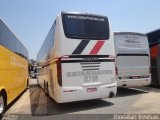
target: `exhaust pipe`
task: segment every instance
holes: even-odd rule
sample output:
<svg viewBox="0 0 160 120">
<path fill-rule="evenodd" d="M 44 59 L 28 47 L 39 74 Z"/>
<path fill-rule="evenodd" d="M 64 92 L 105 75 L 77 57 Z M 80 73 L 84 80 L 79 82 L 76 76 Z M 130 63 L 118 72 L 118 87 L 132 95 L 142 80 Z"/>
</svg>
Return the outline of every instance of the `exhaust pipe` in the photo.
<svg viewBox="0 0 160 120">
<path fill-rule="evenodd" d="M 121 87 L 126 87 L 127 85 L 128 84 L 123 84 L 123 86 Z"/>
</svg>

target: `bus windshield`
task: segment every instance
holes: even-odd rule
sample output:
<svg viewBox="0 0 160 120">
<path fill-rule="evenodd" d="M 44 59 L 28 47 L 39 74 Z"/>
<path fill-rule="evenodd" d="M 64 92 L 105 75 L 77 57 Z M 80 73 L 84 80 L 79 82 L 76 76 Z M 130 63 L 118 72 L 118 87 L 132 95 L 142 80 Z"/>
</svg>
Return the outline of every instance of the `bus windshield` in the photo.
<svg viewBox="0 0 160 120">
<path fill-rule="evenodd" d="M 109 23 L 107 17 L 98 16 L 90 15 L 74 14 L 62 14 L 62 17 L 64 30 L 66 37 L 70 38 L 85 39 L 102 40 L 102 39 L 104 40 L 109 39 Z"/>
</svg>

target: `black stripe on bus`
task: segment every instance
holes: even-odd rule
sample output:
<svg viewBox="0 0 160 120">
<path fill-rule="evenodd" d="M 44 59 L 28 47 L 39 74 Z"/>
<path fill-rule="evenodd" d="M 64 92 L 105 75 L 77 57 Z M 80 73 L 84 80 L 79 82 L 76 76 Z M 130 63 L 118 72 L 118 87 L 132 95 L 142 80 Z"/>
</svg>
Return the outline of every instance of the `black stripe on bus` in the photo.
<svg viewBox="0 0 160 120">
<path fill-rule="evenodd" d="M 81 54 L 90 41 L 91 40 L 82 40 L 78 46 L 77 47 L 72 54 Z"/>
<path fill-rule="evenodd" d="M 100 70 L 97 68 L 93 69 L 83 69 L 83 71 L 87 71 L 96 70 Z"/>
<path fill-rule="evenodd" d="M 110 56 L 108 55 L 70 55 L 69 58 L 108 58 Z"/>
<path fill-rule="evenodd" d="M 137 54 L 117 54 L 117 58 L 119 56 L 148 56 L 149 58 L 149 54 L 139 54 L 135 53 Z"/>
<path fill-rule="evenodd" d="M 86 60 L 62 60 L 61 63 L 81 63 L 86 62 L 84 63 L 90 62 L 88 63 L 93 62 L 115 62 L 115 59 L 101 59 L 99 60 L 90 61 Z"/>
<path fill-rule="evenodd" d="M 80 66 L 83 68 L 91 68 L 96 67 L 100 67 L 100 65 L 96 65 L 94 66 Z"/>
</svg>

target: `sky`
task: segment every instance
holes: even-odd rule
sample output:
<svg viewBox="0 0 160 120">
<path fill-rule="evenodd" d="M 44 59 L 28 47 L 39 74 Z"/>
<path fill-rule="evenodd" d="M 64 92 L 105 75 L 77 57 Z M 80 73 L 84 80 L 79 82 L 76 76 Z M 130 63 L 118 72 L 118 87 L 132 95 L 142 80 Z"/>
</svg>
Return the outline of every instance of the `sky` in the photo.
<svg viewBox="0 0 160 120">
<path fill-rule="evenodd" d="M 36 59 L 37 54 L 55 19 L 57 14 L 61 11 L 78 12 L 82 12 L 98 14 L 107 16 L 110 20 L 111 26 L 112 31 L 118 31 L 135 32 L 146 33 L 160 28 L 160 13 L 159 15 L 160 0 L 0 0 L 0 17 L 26 47 L 28 49 L 30 58 Z"/>
</svg>

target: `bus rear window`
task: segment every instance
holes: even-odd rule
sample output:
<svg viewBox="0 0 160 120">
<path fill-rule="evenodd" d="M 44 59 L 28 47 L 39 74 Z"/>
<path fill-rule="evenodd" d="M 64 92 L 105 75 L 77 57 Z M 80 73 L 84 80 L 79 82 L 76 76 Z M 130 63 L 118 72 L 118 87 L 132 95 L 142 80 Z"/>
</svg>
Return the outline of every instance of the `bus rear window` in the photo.
<svg viewBox="0 0 160 120">
<path fill-rule="evenodd" d="M 115 43 L 117 48 L 121 48 L 125 49 L 123 48 L 128 49 L 133 49 L 131 50 L 136 49 L 144 49 L 148 48 L 148 42 L 147 42 L 148 40 L 146 36 L 139 35 L 133 34 L 122 34 L 124 33 L 115 35 L 115 41 L 116 41 Z"/>
<path fill-rule="evenodd" d="M 66 36 L 66 37 L 70 38 L 83 39 L 102 40 L 102 39 L 104 40 L 109 39 L 109 23 L 107 17 L 98 16 L 90 15 L 74 14 L 62 14 L 62 18 L 63 24 L 64 32 Z"/>
</svg>

